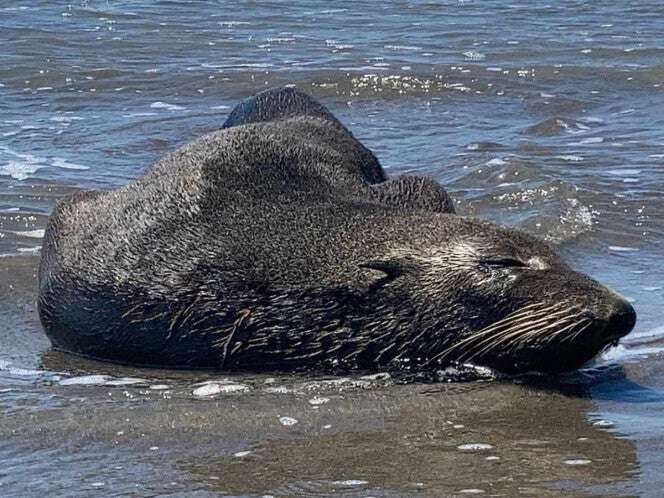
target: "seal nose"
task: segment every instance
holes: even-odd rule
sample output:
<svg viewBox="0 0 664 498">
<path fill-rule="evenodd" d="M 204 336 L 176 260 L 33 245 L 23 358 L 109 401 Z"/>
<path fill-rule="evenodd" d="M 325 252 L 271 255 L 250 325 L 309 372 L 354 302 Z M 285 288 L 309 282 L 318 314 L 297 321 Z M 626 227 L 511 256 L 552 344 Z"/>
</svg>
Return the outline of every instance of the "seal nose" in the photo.
<svg viewBox="0 0 664 498">
<path fill-rule="evenodd" d="M 608 317 L 608 324 L 606 330 L 606 334 L 612 338 L 618 338 L 627 335 L 633 328 L 636 322 L 636 312 L 630 303 L 622 297 L 618 296 Z"/>
</svg>

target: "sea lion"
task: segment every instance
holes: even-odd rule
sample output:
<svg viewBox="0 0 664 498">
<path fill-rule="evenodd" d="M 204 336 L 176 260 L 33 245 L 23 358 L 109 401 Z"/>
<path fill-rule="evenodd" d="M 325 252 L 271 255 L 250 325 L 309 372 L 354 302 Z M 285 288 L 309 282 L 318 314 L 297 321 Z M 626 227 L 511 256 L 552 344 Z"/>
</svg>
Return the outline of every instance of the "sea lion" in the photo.
<svg viewBox="0 0 664 498">
<path fill-rule="evenodd" d="M 388 180 L 377 159 L 324 106 L 292 87 L 263 92 L 238 105 L 222 128 L 186 144 L 149 168 L 141 178 L 113 191 L 77 194 L 57 204 L 46 229 L 39 273 L 39 315 L 54 348 L 93 358 L 137 365 L 234 370 L 291 370 L 307 368 L 373 369 L 378 368 L 436 369 L 457 362 L 469 362 L 512 373 L 528 371 L 559 372 L 577 368 L 634 328 L 635 311 L 625 299 L 583 274 L 573 271 L 547 244 L 527 234 L 484 221 L 456 216 L 446 190 L 430 178 L 404 177 Z"/>
</svg>

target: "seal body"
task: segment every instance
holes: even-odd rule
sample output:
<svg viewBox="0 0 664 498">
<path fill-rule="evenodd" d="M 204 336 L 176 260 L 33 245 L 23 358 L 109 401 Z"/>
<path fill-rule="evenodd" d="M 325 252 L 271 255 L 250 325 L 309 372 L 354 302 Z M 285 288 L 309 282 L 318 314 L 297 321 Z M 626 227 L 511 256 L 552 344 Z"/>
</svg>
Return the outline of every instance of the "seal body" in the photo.
<svg viewBox="0 0 664 498">
<path fill-rule="evenodd" d="M 387 178 L 377 159 L 325 107 L 294 88 L 267 90 L 238 105 L 221 129 L 195 140 L 154 164 L 142 177 L 115 191 L 77 194 L 58 204 L 47 225 L 39 274 L 39 311 L 42 323 L 55 348 L 94 358 L 140 365 L 219 369 L 286 370 L 305 368 L 429 368 L 466 360 L 506 371 L 560 371 L 576 368 L 633 328 L 635 312 L 623 298 L 588 277 L 570 269 L 546 244 L 528 235 L 487 222 L 458 217 L 445 190 L 431 179 L 416 177 Z"/>
</svg>

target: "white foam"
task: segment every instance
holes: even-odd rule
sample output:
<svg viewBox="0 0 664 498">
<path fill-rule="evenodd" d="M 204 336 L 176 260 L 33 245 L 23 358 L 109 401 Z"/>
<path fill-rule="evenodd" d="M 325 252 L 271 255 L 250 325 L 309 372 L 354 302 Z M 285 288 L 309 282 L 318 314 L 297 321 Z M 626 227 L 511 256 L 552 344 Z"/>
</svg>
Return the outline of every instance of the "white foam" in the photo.
<svg viewBox="0 0 664 498">
<path fill-rule="evenodd" d="M 375 381 L 386 381 L 391 379 L 391 375 L 389 373 L 385 372 L 377 372 L 379 373 L 365 375 L 360 377 L 360 379 L 364 380 Z"/>
<path fill-rule="evenodd" d="M 145 379 L 125 377 L 121 378 L 110 380 L 105 385 L 112 386 L 123 386 L 139 384 L 144 384 L 148 382 Z"/>
<path fill-rule="evenodd" d="M 84 118 L 78 116 L 62 115 L 51 116 L 50 120 L 56 122 L 65 123 L 69 123 L 73 121 L 83 120 Z"/>
<path fill-rule="evenodd" d="M 250 25 L 250 23 L 245 21 L 223 21 L 217 23 L 221 26 L 230 27 L 242 25 Z"/>
<path fill-rule="evenodd" d="M 0 371 L 4 371 L 9 373 L 10 375 L 31 377 L 34 376 L 40 376 L 46 372 L 43 371 L 12 366 L 12 364 L 5 360 L 0 360 Z"/>
<path fill-rule="evenodd" d="M 19 231 L 13 232 L 17 235 L 24 237 L 32 238 L 36 238 L 40 239 L 44 237 L 45 233 L 45 229 L 36 229 L 38 230 L 23 231 Z"/>
<path fill-rule="evenodd" d="M 603 137 L 589 137 L 579 141 L 579 144 L 590 144 L 601 143 L 605 140 L 604 139 Z"/>
<path fill-rule="evenodd" d="M 491 445 L 486 443 L 467 443 L 469 444 L 464 444 L 457 446 L 457 449 L 464 451 L 484 451 L 489 450 L 495 448 Z"/>
<path fill-rule="evenodd" d="M 26 158 L 25 161 L 18 161 L 12 160 L 0 167 L 0 175 L 7 175 L 17 180 L 24 180 L 28 178 L 33 174 L 44 167 L 33 156 L 30 158 Z"/>
<path fill-rule="evenodd" d="M 316 396 L 308 400 L 308 403 L 314 406 L 319 406 L 327 403 L 331 400 L 329 398 Z"/>
<path fill-rule="evenodd" d="M 564 463 L 568 465 L 575 466 L 582 465 L 586 465 L 592 463 L 592 461 L 588 459 L 567 459 L 569 460 L 564 460 Z"/>
<path fill-rule="evenodd" d="M 269 68 L 274 66 L 274 64 L 270 63 L 242 63 L 234 65 L 235 67 L 248 68 Z"/>
<path fill-rule="evenodd" d="M 606 428 L 613 427 L 614 423 L 609 420 L 604 419 L 600 420 L 594 421 L 592 425 L 596 427 L 602 427 Z"/>
<path fill-rule="evenodd" d="M 41 247 L 36 246 L 38 247 L 22 248 L 17 248 L 17 251 L 21 253 L 31 253 L 35 254 L 41 251 Z"/>
<path fill-rule="evenodd" d="M 72 163 L 60 158 L 53 159 L 51 164 L 56 167 L 65 169 L 78 170 L 86 170 L 90 169 L 89 167 L 74 163 Z"/>
<path fill-rule="evenodd" d="M 638 248 L 621 246 L 610 246 L 607 248 L 611 251 L 618 252 L 635 252 L 639 250 Z"/>
<path fill-rule="evenodd" d="M 165 102 L 159 101 L 158 101 L 151 104 L 150 107 L 154 109 L 164 109 L 169 111 L 173 111 L 184 110 L 184 107 L 174 104 L 170 104 Z"/>
<path fill-rule="evenodd" d="M 619 169 L 608 170 L 607 173 L 611 175 L 618 176 L 629 176 L 638 175 L 641 173 L 641 169 L 621 168 Z"/>
<path fill-rule="evenodd" d="M 67 169 L 82 170 L 86 170 L 90 168 L 88 167 L 69 162 L 61 158 L 55 158 L 51 160 L 29 154 L 25 154 L 14 151 L 4 146 L 0 146 L 0 151 L 15 158 L 10 160 L 0 167 L 0 174 L 8 175 L 18 180 L 24 180 L 39 170 L 50 165 L 56 167 Z"/>
<path fill-rule="evenodd" d="M 483 60 L 487 57 L 483 54 L 479 52 L 475 51 L 467 51 L 462 53 L 467 59 L 476 61 Z"/>
<path fill-rule="evenodd" d="M 81 376 L 64 379 L 59 382 L 61 386 L 84 385 L 106 385 L 112 378 L 107 375 L 87 375 L 85 376 Z"/>
<path fill-rule="evenodd" d="M 335 481 L 332 483 L 336 485 L 349 486 L 360 486 L 368 484 L 368 481 L 364 480 L 354 479 L 350 479 L 348 480 L 339 481 Z"/>
<path fill-rule="evenodd" d="M 138 117 L 146 117 L 153 116 L 157 115 L 157 113 L 151 112 L 139 112 L 135 113 L 123 114 L 123 117 L 131 118 Z"/>
<path fill-rule="evenodd" d="M 384 48 L 399 51 L 418 51 L 422 50 L 422 48 L 417 46 L 397 45 L 384 45 Z"/>
<path fill-rule="evenodd" d="M 285 416 L 283 416 L 279 418 L 279 422 L 284 426 L 292 426 L 298 423 L 298 420 L 294 418 Z"/>
<path fill-rule="evenodd" d="M 216 382 L 212 381 L 204 384 L 193 391 L 193 396 L 206 397 L 221 394 L 233 394 L 246 392 L 250 390 L 248 386 L 241 384 L 221 382 Z"/>
</svg>

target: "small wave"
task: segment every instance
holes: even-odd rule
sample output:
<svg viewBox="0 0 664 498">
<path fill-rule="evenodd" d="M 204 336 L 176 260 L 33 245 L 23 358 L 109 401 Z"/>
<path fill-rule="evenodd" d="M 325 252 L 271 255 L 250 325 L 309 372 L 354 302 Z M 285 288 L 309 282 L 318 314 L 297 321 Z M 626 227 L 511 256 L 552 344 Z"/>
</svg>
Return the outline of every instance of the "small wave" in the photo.
<svg viewBox="0 0 664 498">
<path fill-rule="evenodd" d="M 44 229 L 39 229 L 35 230 L 23 231 L 18 231 L 14 232 L 15 234 L 23 237 L 32 238 L 37 238 L 39 239 L 44 237 L 45 231 Z"/>
<path fill-rule="evenodd" d="M 499 158 L 495 158 L 490 160 L 485 164 L 488 166 L 501 166 L 507 164 L 507 161 L 503 159 Z"/>
<path fill-rule="evenodd" d="M 345 486 L 361 486 L 369 484 L 369 482 L 365 480 L 355 479 L 348 479 L 350 480 L 337 481 L 333 481 L 332 484 L 336 485 Z"/>
<path fill-rule="evenodd" d="M 467 212 L 482 216 L 487 216 L 500 222 L 516 226 L 553 243 L 557 243 L 572 239 L 591 230 L 597 214 L 592 207 L 581 201 L 583 194 L 576 185 L 556 180 L 542 182 L 541 165 L 512 155 L 506 155 L 485 162 L 454 182 L 453 188 L 460 188 L 468 193 L 472 189 L 475 193 L 466 196 Z"/>
<path fill-rule="evenodd" d="M 7 372 L 9 375 L 23 377 L 31 377 L 40 376 L 48 372 L 40 370 L 22 368 L 22 367 L 13 366 L 11 362 L 4 360 L 0 360 L 0 371 Z"/>
<path fill-rule="evenodd" d="M 292 37 L 269 37 L 265 40 L 269 43 L 288 43 L 296 41 L 296 39 Z"/>
<path fill-rule="evenodd" d="M 55 158 L 51 163 L 53 166 L 65 169 L 78 170 L 86 170 L 91 169 L 87 166 L 85 166 L 74 163 L 72 163 L 60 158 Z"/>
<path fill-rule="evenodd" d="M 466 145 L 466 150 L 477 152 L 483 152 L 488 151 L 499 150 L 505 148 L 505 146 L 501 144 L 493 142 L 474 142 Z"/>
<path fill-rule="evenodd" d="M 480 61 L 485 59 L 486 57 L 485 55 L 479 52 L 475 51 L 464 51 L 462 55 L 467 59 L 473 61 Z"/>
<path fill-rule="evenodd" d="M 422 48 L 417 46 L 399 45 L 384 45 L 384 48 L 397 51 L 418 51 L 422 50 Z"/>
<path fill-rule="evenodd" d="M 641 174 L 642 170 L 638 169 L 626 168 L 621 168 L 619 169 L 615 169 L 606 171 L 607 174 L 615 176 L 622 176 L 620 177 L 629 176 L 633 176 Z"/>
<path fill-rule="evenodd" d="M 64 159 L 55 157 L 51 159 L 40 157 L 30 154 L 16 152 L 5 146 L 0 146 L 0 151 L 13 158 L 0 167 L 0 175 L 7 175 L 18 180 L 25 180 L 41 169 L 49 166 L 73 170 L 87 170 L 89 167 L 69 162 Z"/>
<path fill-rule="evenodd" d="M 220 381 L 206 381 L 201 386 L 194 389 L 192 394 L 197 397 L 209 397 L 221 394 L 235 394 L 244 393 L 250 391 L 250 387 L 244 384 L 237 383 L 226 380 Z"/>
<path fill-rule="evenodd" d="M 78 116 L 62 115 L 57 115 L 50 118 L 49 117 L 50 121 L 68 124 L 72 122 L 73 121 L 77 121 L 85 119 L 83 118 Z"/>
<path fill-rule="evenodd" d="M 604 138 L 602 137 L 589 137 L 584 139 L 583 139 L 578 142 L 570 144 L 575 146 L 596 144 L 604 142 Z"/>
<path fill-rule="evenodd" d="M 325 41 L 325 42 L 327 46 L 334 48 L 338 50 L 346 50 L 354 48 L 354 45 L 350 44 L 346 44 L 340 43 L 335 40 L 331 39 L 329 39 Z"/>
<path fill-rule="evenodd" d="M 234 64 L 233 67 L 238 68 L 269 68 L 274 67 L 274 64 L 270 63 L 240 63 L 238 64 Z"/>
<path fill-rule="evenodd" d="M 44 166 L 37 161 L 32 159 L 26 158 L 25 161 L 18 161 L 12 160 L 0 167 L 0 175 L 7 175 L 17 180 L 24 180 L 28 178 L 33 174 L 44 167 Z"/>
<path fill-rule="evenodd" d="M 250 22 L 242 21 L 223 21 L 217 23 L 221 26 L 227 27 L 242 26 L 248 25 L 252 24 Z"/>
<path fill-rule="evenodd" d="M 164 109 L 169 111 L 173 111 L 184 110 L 185 108 L 181 106 L 175 104 L 171 104 L 164 102 L 160 101 L 156 101 L 150 105 L 150 108 L 157 109 Z"/>
<path fill-rule="evenodd" d="M 639 250 L 639 248 L 622 246 L 613 245 L 608 247 L 609 250 L 615 252 L 635 252 Z"/>
<path fill-rule="evenodd" d="M 103 386 L 120 387 L 134 385 L 147 385 L 148 381 L 144 379 L 129 377 L 125 377 L 115 378 L 108 375 L 92 374 L 94 375 L 87 375 L 67 378 L 59 381 L 59 385 L 64 386 Z"/>
<path fill-rule="evenodd" d="M 38 247 L 32 247 L 26 248 L 22 247 L 16 249 L 20 253 L 38 254 L 41 250 L 41 247 L 37 246 Z"/>
<path fill-rule="evenodd" d="M 544 136 L 556 135 L 564 132 L 571 133 L 580 133 L 589 130 L 590 128 L 582 123 L 570 119 L 558 117 L 552 117 L 525 129 L 524 133 L 529 135 Z"/>
</svg>

